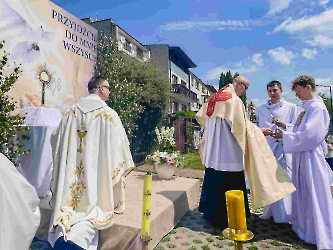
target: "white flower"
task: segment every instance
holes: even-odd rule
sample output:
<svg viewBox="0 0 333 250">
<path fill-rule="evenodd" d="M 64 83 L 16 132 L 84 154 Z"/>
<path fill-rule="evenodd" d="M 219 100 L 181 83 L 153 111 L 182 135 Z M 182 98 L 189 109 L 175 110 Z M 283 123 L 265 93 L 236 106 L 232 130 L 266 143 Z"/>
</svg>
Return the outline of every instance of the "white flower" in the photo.
<svg viewBox="0 0 333 250">
<path fill-rule="evenodd" d="M 161 158 L 165 158 L 168 157 L 168 153 L 166 152 L 161 152 L 160 155 Z"/>
</svg>

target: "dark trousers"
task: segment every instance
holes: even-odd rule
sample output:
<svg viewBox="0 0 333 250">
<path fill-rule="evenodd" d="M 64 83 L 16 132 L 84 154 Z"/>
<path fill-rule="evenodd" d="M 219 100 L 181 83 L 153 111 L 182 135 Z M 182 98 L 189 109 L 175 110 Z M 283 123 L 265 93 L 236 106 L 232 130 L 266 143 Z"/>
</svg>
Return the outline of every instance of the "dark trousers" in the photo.
<svg viewBox="0 0 333 250">
<path fill-rule="evenodd" d="M 204 181 L 202 186 L 202 190 L 199 207 L 199 211 L 203 213 L 205 219 L 211 222 L 213 226 L 222 230 L 228 227 L 228 221 L 226 203 L 225 192 L 231 190 L 242 190 L 244 193 L 244 198 L 246 217 L 249 218 L 251 214 L 250 212 L 248 200 L 247 196 L 247 192 L 245 180 L 244 171 L 234 172 L 217 171 L 211 168 L 206 168 L 205 173 Z"/>
<path fill-rule="evenodd" d="M 63 236 L 61 236 L 56 242 L 53 249 L 56 250 L 84 250 L 84 248 L 82 248 L 74 243 L 75 242 L 69 241 L 65 241 Z"/>
</svg>

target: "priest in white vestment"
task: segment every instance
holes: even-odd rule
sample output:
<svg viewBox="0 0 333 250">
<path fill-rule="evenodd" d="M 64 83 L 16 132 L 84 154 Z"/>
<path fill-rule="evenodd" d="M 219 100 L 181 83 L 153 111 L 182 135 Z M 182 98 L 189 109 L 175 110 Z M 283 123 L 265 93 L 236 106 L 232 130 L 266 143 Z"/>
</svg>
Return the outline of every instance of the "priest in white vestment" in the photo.
<svg viewBox="0 0 333 250">
<path fill-rule="evenodd" d="M 333 249 L 333 203 L 330 188 L 332 181 L 333 173 L 325 159 L 325 144 L 324 140 L 328 130 L 330 120 L 328 111 L 322 99 L 316 95 L 316 87 L 314 78 L 310 76 L 300 76 L 293 81 L 292 89 L 300 100 L 304 101 L 303 107 L 304 111 L 298 117 L 293 132 L 284 131 L 273 136 L 277 138 L 282 138 L 285 152 L 292 153 L 292 180 L 297 189 L 292 195 L 292 212 L 291 221 L 293 229 L 301 239 L 310 244 L 316 244 L 318 249 Z"/>
<path fill-rule="evenodd" d="M 37 230 L 40 224 L 40 220 L 39 199 L 35 189 L 18 171 L 14 165 L 7 157 L 0 153 L 0 199 L 1 203 L 0 210 L 0 249 L 7 250 L 27 250 L 30 246 Z"/>
<path fill-rule="evenodd" d="M 96 76 L 89 81 L 88 86 L 89 96 L 81 99 L 65 113 L 64 117 L 57 130 L 52 134 L 51 143 L 53 154 L 53 163 L 54 167 L 51 188 L 53 196 L 50 204 L 53 210 L 49 237 L 49 241 L 55 249 L 97 249 L 98 241 L 98 231 L 111 227 L 116 213 L 122 213 L 125 208 L 124 185 L 124 175 L 126 171 L 134 167 L 134 165 L 130 151 L 128 139 L 120 119 L 116 112 L 105 104 L 110 92 L 110 87 L 105 78 Z"/>
<path fill-rule="evenodd" d="M 228 227 L 227 211 L 226 206 L 225 192 L 229 190 L 242 190 L 244 193 L 244 197 L 246 216 L 250 216 L 244 173 L 244 165 L 250 183 L 252 206 L 254 209 L 271 204 L 288 195 L 295 190 L 289 178 L 278 164 L 261 130 L 247 119 L 244 105 L 239 97 L 242 94 L 246 91 L 249 85 L 249 81 L 243 76 L 238 76 L 233 80 L 232 84 L 227 85 L 211 96 L 196 114 L 196 118 L 205 131 L 204 136 L 200 145 L 200 153 L 203 163 L 206 167 L 199 207 L 199 211 L 204 214 L 204 218 L 214 226 L 222 230 Z"/>
<path fill-rule="evenodd" d="M 277 129 L 277 125 L 273 122 L 278 120 L 280 125 L 279 129 L 292 130 L 297 118 L 301 110 L 298 106 L 282 99 L 282 87 L 280 82 L 276 80 L 267 83 L 267 91 L 270 98 L 266 103 L 258 107 L 255 111 L 256 118 L 258 127 L 262 130 L 272 151 L 283 170 L 291 177 L 292 158 L 290 154 L 283 151 L 283 144 L 281 140 L 271 137 L 272 133 Z M 290 195 L 268 206 L 264 207 L 264 213 L 258 217 L 266 221 L 272 217 L 276 223 L 287 223 L 290 221 L 291 213 L 291 197 Z"/>
</svg>

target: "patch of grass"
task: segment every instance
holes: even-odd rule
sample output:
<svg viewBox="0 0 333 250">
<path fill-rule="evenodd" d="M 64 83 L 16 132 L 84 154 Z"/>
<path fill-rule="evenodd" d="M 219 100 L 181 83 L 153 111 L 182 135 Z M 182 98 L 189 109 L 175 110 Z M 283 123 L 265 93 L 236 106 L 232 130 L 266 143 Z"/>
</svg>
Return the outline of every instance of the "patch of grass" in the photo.
<svg viewBox="0 0 333 250">
<path fill-rule="evenodd" d="M 207 243 L 210 243 L 214 242 L 214 240 L 212 236 L 209 237 L 205 239 L 209 242 Z"/>
<path fill-rule="evenodd" d="M 197 250 L 197 247 L 195 246 L 191 246 L 191 247 L 187 249 L 189 250 Z"/>
<path fill-rule="evenodd" d="M 161 246 L 157 246 L 153 249 L 156 250 L 163 250 L 165 249 Z"/>
<path fill-rule="evenodd" d="M 200 184 L 203 184 L 204 178 L 194 178 L 198 180 L 199 180 Z"/>
<path fill-rule="evenodd" d="M 224 240 L 226 238 L 224 236 L 220 235 L 215 237 L 220 240 Z"/>
<path fill-rule="evenodd" d="M 282 246 L 284 245 L 280 242 L 275 240 L 272 240 L 270 243 L 274 246 Z"/>
<path fill-rule="evenodd" d="M 302 249 L 302 247 L 296 244 L 292 244 L 292 247 L 296 249 Z"/>
<path fill-rule="evenodd" d="M 184 168 L 187 168 L 199 170 L 205 170 L 205 166 L 202 164 L 200 156 L 198 152 L 194 152 L 196 153 L 188 153 L 183 155 L 185 160 L 185 164 Z"/>
<path fill-rule="evenodd" d="M 174 229 L 172 229 L 169 234 L 176 234 L 176 230 Z"/>
<path fill-rule="evenodd" d="M 176 246 L 174 244 L 168 243 L 167 246 L 169 248 L 175 248 Z"/>
<path fill-rule="evenodd" d="M 259 249 L 255 246 L 251 246 L 247 247 L 249 250 L 255 250 Z"/>
<path fill-rule="evenodd" d="M 181 245 L 184 246 L 189 246 L 191 244 L 187 242 L 182 242 Z"/>
<path fill-rule="evenodd" d="M 223 248 L 223 245 L 219 243 L 215 243 L 212 245 L 218 248 Z"/>
<path fill-rule="evenodd" d="M 197 244 L 201 244 L 203 242 L 199 239 L 195 239 L 194 238 L 193 243 Z"/>
<path fill-rule="evenodd" d="M 210 247 L 207 245 L 205 245 L 201 247 L 203 250 L 210 250 Z"/>
<path fill-rule="evenodd" d="M 161 242 L 165 243 L 166 242 L 170 241 L 171 240 L 170 236 L 164 236 L 166 237 L 162 238 Z"/>
<path fill-rule="evenodd" d="M 233 242 L 229 242 L 228 245 L 229 247 L 234 246 L 234 243 Z"/>
</svg>

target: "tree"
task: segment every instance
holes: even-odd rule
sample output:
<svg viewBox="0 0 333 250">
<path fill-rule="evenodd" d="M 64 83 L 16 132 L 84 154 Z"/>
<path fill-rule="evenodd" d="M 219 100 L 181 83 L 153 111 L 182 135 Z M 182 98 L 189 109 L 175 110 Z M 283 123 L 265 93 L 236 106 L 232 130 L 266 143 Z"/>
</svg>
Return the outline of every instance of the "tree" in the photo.
<svg viewBox="0 0 333 250">
<path fill-rule="evenodd" d="M 322 93 L 319 93 L 319 95 L 323 100 L 328 111 L 331 117 L 332 114 L 332 112 L 331 99 L 327 97 L 326 96 L 326 95 Z"/>
<path fill-rule="evenodd" d="M 105 102 L 118 113 L 121 119 L 131 143 L 132 153 L 139 152 L 148 151 L 151 146 L 150 141 L 153 141 L 154 128 L 163 121 L 162 119 L 165 114 L 165 109 L 169 103 L 171 93 L 169 80 L 167 75 L 163 73 L 150 61 L 144 62 L 138 60 L 118 50 L 118 45 L 111 37 L 101 34 L 98 47 L 97 62 L 95 68 L 94 75 L 101 75 L 106 77 L 112 89 L 111 88 L 109 99 Z"/>
<path fill-rule="evenodd" d="M 15 110 L 16 106 L 16 102 L 13 101 L 13 98 L 9 98 L 8 95 L 9 90 L 13 87 L 19 76 L 21 72 L 19 67 L 15 67 L 12 72 L 8 75 L 4 75 L 4 72 L 7 66 L 8 62 L 8 55 L 5 51 L 0 61 L 0 152 L 6 156 L 10 160 L 15 164 L 15 158 L 22 154 L 26 154 L 29 152 L 22 149 L 22 145 L 16 140 L 13 139 L 21 133 L 28 129 L 22 125 L 24 125 L 24 117 L 17 115 L 10 115 Z M 4 42 L 3 40 L 0 44 L 0 50 L 2 51 Z M 23 139 L 27 139 L 29 136 L 22 135 Z"/>
<path fill-rule="evenodd" d="M 230 73 L 230 69 L 225 75 L 222 71 L 219 81 L 219 89 L 227 85 L 228 84 L 232 83 L 232 81 L 235 77 L 239 76 L 239 73 L 237 71 L 232 77 L 231 71 Z M 247 97 L 245 92 L 244 94 L 240 96 L 240 98 L 245 106 L 246 108 L 247 104 Z"/>
<path fill-rule="evenodd" d="M 228 84 L 232 83 L 233 78 L 234 78 L 231 73 L 230 70 L 225 74 L 222 72 L 220 77 L 219 84 L 219 89 L 227 85 Z M 237 72 L 236 74 L 238 74 Z"/>
<path fill-rule="evenodd" d="M 326 97 L 325 94 L 321 93 L 317 94 L 322 98 L 329 113 L 330 117 L 330 119 L 332 119 L 332 112 L 331 99 Z M 331 125 L 332 125 L 332 120 L 330 123 L 330 126 L 329 133 L 332 133 L 333 131 L 333 129 Z"/>
<path fill-rule="evenodd" d="M 141 96 L 138 94 L 142 92 L 142 88 L 135 83 L 129 81 L 123 73 L 126 69 L 125 64 L 120 54 L 117 49 L 117 44 L 113 41 L 111 37 L 101 34 L 99 41 L 97 55 L 97 60 L 95 67 L 94 75 L 100 75 L 105 77 L 112 88 L 110 92 L 109 99 L 105 102 L 118 113 L 128 135 L 130 137 L 135 127 L 134 121 L 138 118 L 140 113 L 144 111 L 144 107 L 140 104 Z"/>
</svg>

